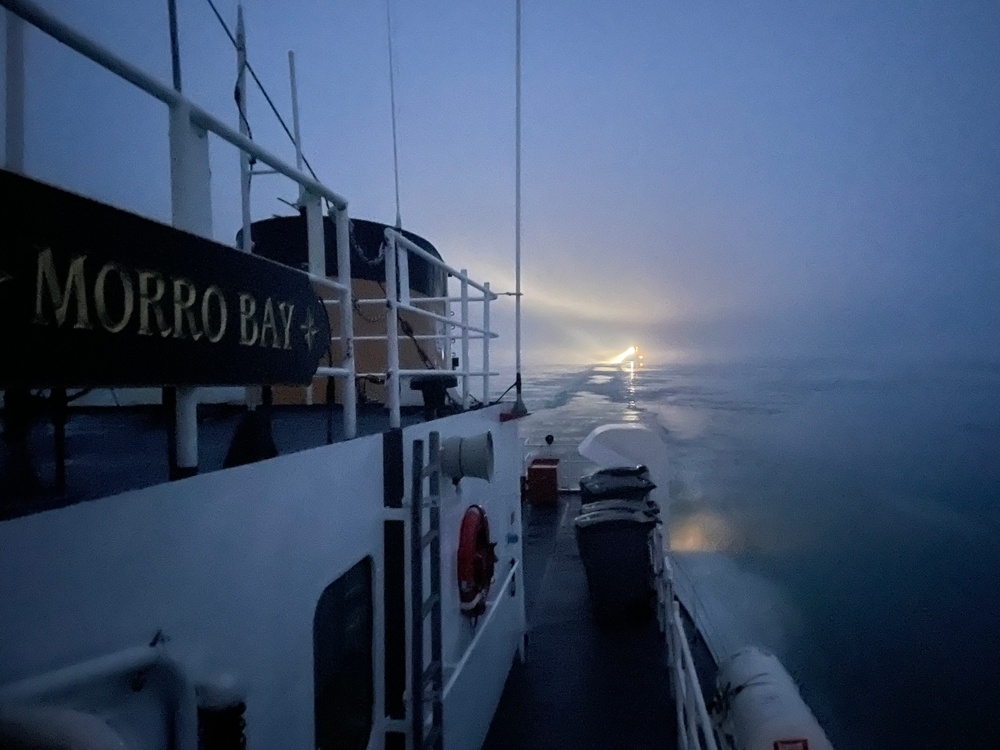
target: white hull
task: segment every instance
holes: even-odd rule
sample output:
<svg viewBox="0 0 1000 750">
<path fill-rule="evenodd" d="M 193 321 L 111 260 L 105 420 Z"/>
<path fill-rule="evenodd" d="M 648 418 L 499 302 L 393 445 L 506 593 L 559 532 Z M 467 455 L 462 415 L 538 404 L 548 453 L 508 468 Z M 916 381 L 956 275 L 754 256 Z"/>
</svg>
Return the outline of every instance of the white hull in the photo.
<svg viewBox="0 0 1000 750">
<path fill-rule="evenodd" d="M 386 730 L 384 703 L 383 521 L 394 513 L 383 508 L 383 437 L 376 435 L 9 521 L 0 526 L 0 696 L 30 699 L 15 683 L 111 654 L 149 646 L 158 632 L 167 639 L 154 648 L 179 666 L 189 689 L 233 683 L 246 700 L 246 736 L 250 747 L 313 748 L 313 617 L 322 590 L 366 556 L 373 561 L 375 718 L 369 748 L 382 747 Z M 445 745 L 450 748 L 480 747 L 524 629 L 523 586 L 517 584 L 478 625 L 492 629 L 466 657 L 465 674 L 452 675 L 446 667 L 460 663 L 475 635 L 471 623 L 459 611 L 455 564 L 460 519 L 468 504 L 480 503 L 490 516 L 498 558 L 494 597 L 520 555 L 519 449 L 515 424 L 499 424 L 499 406 L 407 428 L 403 436 L 407 498 L 410 491 L 410 443 L 436 429 L 446 437 L 492 432 L 496 451 L 494 482 L 466 477 L 458 493 L 449 481 L 442 482 L 442 596 L 445 679 Z M 114 713 L 98 686 L 84 687 L 75 704 Z M 124 735 L 140 717 L 124 714 L 114 719 Z M 177 747 L 194 747 L 192 736 Z"/>
</svg>

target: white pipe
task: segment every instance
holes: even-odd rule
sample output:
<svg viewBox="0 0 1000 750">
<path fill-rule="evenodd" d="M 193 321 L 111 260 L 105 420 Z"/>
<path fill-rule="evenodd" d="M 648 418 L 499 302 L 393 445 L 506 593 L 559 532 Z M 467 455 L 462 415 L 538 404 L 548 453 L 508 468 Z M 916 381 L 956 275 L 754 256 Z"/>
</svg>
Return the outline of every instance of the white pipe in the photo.
<svg viewBox="0 0 1000 750">
<path fill-rule="evenodd" d="M 454 301 L 460 302 L 460 298 L 456 298 L 446 303 L 442 318 L 438 321 L 443 323 L 442 330 L 442 334 L 444 337 L 444 355 L 445 359 L 444 364 L 445 368 L 452 369 L 453 336 L 452 331 L 455 327 L 452 321 L 454 314 L 450 303 Z M 445 280 L 445 292 L 446 296 L 450 296 L 448 290 L 452 276 L 448 274 Z"/>
<path fill-rule="evenodd" d="M 469 360 L 469 307 L 468 292 L 469 284 L 467 270 L 462 268 L 461 275 L 461 312 L 462 334 L 462 360 L 461 364 L 462 378 L 462 409 L 467 409 L 469 405 L 469 371 L 470 367 Z"/>
<path fill-rule="evenodd" d="M 246 81 L 246 71 L 247 63 L 245 25 L 242 4 L 238 4 L 237 11 L 236 43 L 237 63 L 237 110 L 239 133 L 249 139 L 248 104 Z M 239 249 L 247 253 L 252 252 L 251 180 L 252 180 L 250 157 L 245 151 L 239 150 L 242 231 Z M 245 390 L 245 403 L 248 408 L 254 409 L 262 403 L 262 388 L 258 386 L 248 386 Z"/>
<path fill-rule="evenodd" d="M 420 247 L 400 233 L 390 229 L 396 237 L 398 245 L 403 247 L 408 253 L 416 255 L 425 260 L 432 265 L 445 271 L 454 277 L 459 278 L 463 275 L 463 272 L 457 270 L 446 264 L 439 258 Z M 485 293 L 485 286 L 468 278 L 469 285 L 478 290 Z"/>
<path fill-rule="evenodd" d="M 400 369 L 398 374 L 402 377 L 447 377 L 453 375 L 454 371 L 442 370 L 420 369 Z M 462 370 L 463 376 L 474 377 L 482 377 L 487 375 L 498 376 L 498 371 L 490 372 L 470 371 L 466 372 Z"/>
<path fill-rule="evenodd" d="M 207 134 L 192 123 L 190 108 L 183 99 L 169 110 L 169 137 L 170 141 L 172 222 L 175 227 L 211 239 L 212 235 L 210 166 Z M 177 388 L 175 419 L 175 441 L 177 468 L 175 479 L 198 473 L 198 456 L 197 389 L 189 387 Z"/>
<path fill-rule="evenodd" d="M 490 367 L 490 347 L 489 342 L 484 333 L 483 345 L 483 372 L 486 373 L 483 377 L 483 394 L 482 403 L 485 404 L 489 403 L 489 399 L 490 377 L 489 373 Z M 490 295 L 488 291 L 484 296 L 483 321 L 483 328 L 488 331 L 490 327 Z M 485 287 L 489 290 L 490 285 L 486 282 Z"/>
<path fill-rule="evenodd" d="M 312 273 L 306 273 L 313 284 L 318 285 L 337 292 L 350 291 L 351 288 L 350 283 L 344 285 L 339 281 L 335 281 L 325 276 Z M 339 304 L 340 300 L 331 300 Z M 384 305 L 384 299 L 378 302 Z"/>
<path fill-rule="evenodd" d="M 411 307 L 409 268 L 409 257 L 405 250 L 399 254 L 399 260 L 397 266 L 397 271 L 399 282 L 399 296 L 401 307 Z"/>
<path fill-rule="evenodd" d="M 401 426 L 400 407 L 401 389 L 399 369 L 398 309 L 397 276 L 396 272 L 397 258 L 397 233 L 387 229 L 385 235 L 389 245 L 385 255 L 387 313 L 386 317 L 387 333 L 387 361 L 385 386 L 387 390 L 387 404 L 390 414 L 390 427 L 397 428 Z"/>
<path fill-rule="evenodd" d="M 435 304 L 457 302 L 461 302 L 461 297 L 412 297 L 410 303 L 414 305 L 421 304 Z M 384 298 L 371 298 L 369 299 L 360 299 L 356 300 L 357 304 L 384 306 Z M 499 295 L 493 293 L 488 296 L 469 296 L 469 302 L 477 302 L 492 301 L 498 299 Z M 470 285 L 474 284 L 470 279 Z M 483 286 L 489 286 L 487 283 Z"/>
<path fill-rule="evenodd" d="M 690 650 L 680 616 L 679 605 L 675 601 L 674 618 L 678 633 L 683 672 L 687 673 L 690 683 L 691 703 L 695 709 L 690 712 L 690 722 L 693 726 L 695 722 L 701 726 L 706 737 L 706 747 L 710 750 L 718 750 L 711 724 L 701 691 Z"/>
<path fill-rule="evenodd" d="M 322 199 L 304 189 L 300 189 L 300 206 L 304 207 L 307 232 L 307 253 L 308 271 L 311 278 L 326 278 L 327 273 L 325 251 L 325 236 L 322 207 Z M 338 282 L 337 292 L 342 291 Z"/>
<path fill-rule="evenodd" d="M 294 52 L 290 50 L 288 53 L 293 125 L 294 142 L 296 154 L 296 168 L 301 171 L 303 166 L 303 158 L 301 144 L 300 125 L 298 103 L 296 73 Z"/>
<path fill-rule="evenodd" d="M 0 703 L 10 706 L 45 700 L 47 696 L 64 693 L 72 687 L 159 666 L 166 670 L 172 681 L 176 710 L 174 728 L 178 750 L 194 750 L 197 744 L 196 702 L 195 689 L 179 664 L 166 656 L 160 649 L 140 646 L 104 655 L 37 676 L 7 685 L 0 689 Z"/>
<path fill-rule="evenodd" d="M 175 417 L 177 458 L 178 467 L 184 477 L 198 472 L 198 439 L 197 410 L 198 398 L 197 389 L 189 386 L 177 387 L 177 400 Z"/>
<path fill-rule="evenodd" d="M 357 431 L 357 397 L 356 393 L 354 341 L 350 241 L 350 220 L 346 205 L 335 209 L 336 240 L 338 264 L 338 281 L 340 289 L 340 322 L 343 356 L 342 367 L 350 373 L 344 380 L 343 404 L 344 434 L 347 439 L 355 438 Z"/>
<path fill-rule="evenodd" d="M 687 687 L 683 677 L 683 659 L 679 645 L 679 641 L 685 637 L 680 622 L 679 607 L 678 602 L 673 602 L 671 613 L 671 627 L 673 634 L 672 671 L 675 678 L 674 682 L 676 687 L 675 702 L 677 714 L 678 744 L 680 748 L 684 749 L 688 748 L 687 733 L 685 726 L 686 696 Z"/>
<path fill-rule="evenodd" d="M 165 85 L 59 20 L 30 0 L 0 0 L 1 5 L 59 41 L 170 106 L 187 106 L 191 123 L 217 135 L 311 191 L 325 198 L 338 207 L 347 207 L 347 200 L 322 184 L 285 163 L 280 159 L 191 102 L 172 88 Z"/>
<path fill-rule="evenodd" d="M 12 172 L 23 173 L 24 169 L 24 112 L 25 90 L 23 40 L 24 36 L 24 23 L 21 18 L 8 11 L 6 15 L 6 85 L 5 104 L 6 108 L 5 127 L 5 158 L 6 168 Z"/>
<path fill-rule="evenodd" d="M 313 276 L 326 276 L 324 231 L 321 199 L 308 192 L 300 184 L 298 205 L 305 208 L 307 231 L 307 255 L 309 272 Z M 301 172 L 304 162 L 302 151 L 297 89 L 297 83 L 294 52 L 290 50 L 288 54 L 293 127 L 293 141 L 296 157 L 296 168 Z M 314 385 L 311 381 L 306 390 L 306 403 L 310 405 L 314 404 Z"/>
<path fill-rule="evenodd" d="M 481 327 L 469 324 L 464 326 L 460 323 L 456 323 L 449 318 L 411 305 L 406 305 L 399 303 L 398 310 L 407 311 L 424 318 L 435 320 L 447 323 L 453 326 L 458 326 L 469 332 L 477 333 L 491 339 L 499 337 L 499 334 L 493 333 Z"/>
<path fill-rule="evenodd" d="M 0 702 L 5 704 L 22 703 L 42 695 L 62 691 L 76 684 L 130 671 L 134 671 L 154 664 L 160 657 L 160 651 L 146 646 L 141 646 L 103 655 L 90 660 L 26 679 L 0 687 Z"/>
<path fill-rule="evenodd" d="M 299 206 L 305 208 L 305 216 L 307 240 L 307 260 L 310 277 L 326 277 L 325 237 L 322 207 L 322 199 L 300 187 L 299 194 Z M 305 391 L 306 403 L 310 405 L 314 403 L 314 384 L 311 380 Z"/>
</svg>

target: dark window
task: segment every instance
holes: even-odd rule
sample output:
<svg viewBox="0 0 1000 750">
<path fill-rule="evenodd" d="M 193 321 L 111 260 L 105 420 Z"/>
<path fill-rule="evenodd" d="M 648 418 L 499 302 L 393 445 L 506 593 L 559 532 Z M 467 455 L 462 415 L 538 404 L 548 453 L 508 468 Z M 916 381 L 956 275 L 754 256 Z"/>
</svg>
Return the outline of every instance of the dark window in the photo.
<svg viewBox="0 0 1000 750">
<path fill-rule="evenodd" d="M 371 557 L 366 557 L 324 590 L 317 605 L 314 620 L 314 678 L 316 747 L 320 750 L 364 750 L 368 743 L 373 723 L 374 686 L 373 681 L 373 594 Z"/>
</svg>

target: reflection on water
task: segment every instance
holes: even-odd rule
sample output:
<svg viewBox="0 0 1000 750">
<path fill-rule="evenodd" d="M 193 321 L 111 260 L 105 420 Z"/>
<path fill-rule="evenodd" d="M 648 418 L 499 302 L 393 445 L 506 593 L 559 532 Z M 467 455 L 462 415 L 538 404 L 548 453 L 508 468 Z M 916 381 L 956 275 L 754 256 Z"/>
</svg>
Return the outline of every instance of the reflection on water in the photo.
<svg viewBox="0 0 1000 750">
<path fill-rule="evenodd" d="M 737 536 L 722 516 L 707 510 L 703 510 L 680 518 L 675 517 L 672 512 L 669 533 L 670 550 L 680 552 L 738 552 Z"/>
<path fill-rule="evenodd" d="M 731 647 L 753 641 L 776 651 L 802 686 L 804 695 L 838 748 L 1000 747 L 1000 650 L 995 645 L 1000 606 L 1000 374 L 995 367 L 968 365 L 937 370 L 787 361 L 726 366 L 678 366 L 667 369 L 582 368 L 553 370 L 529 380 L 524 394 L 535 414 L 523 426 L 540 437 L 550 431 L 573 460 L 567 461 L 561 484 L 572 487 L 579 475 L 593 468 L 575 454 L 575 447 L 597 424 L 638 421 L 660 431 L 670 451 L 670 544 L 683 575 L 692 582 L 702 610 L 711 614 L 715 639 Z"/>
</svg>

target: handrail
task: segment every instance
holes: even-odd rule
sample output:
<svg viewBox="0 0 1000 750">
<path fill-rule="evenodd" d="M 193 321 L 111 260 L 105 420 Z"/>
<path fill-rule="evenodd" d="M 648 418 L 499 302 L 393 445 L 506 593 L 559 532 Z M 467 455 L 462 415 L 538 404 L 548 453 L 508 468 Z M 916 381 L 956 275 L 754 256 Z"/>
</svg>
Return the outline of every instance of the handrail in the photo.
<svg viewBox="0 0 1000 750">
<path fill-rule="evenodd" d="M 718 750 L 718 746 L 688 642 L 680 610 L 680 604 L 674 593 L 672 567 L 665 556 L 661 574 L 664 581 L 665 626 L 672 686 L 674 693 L 678 735 L 678 746 L 683 749 Z"/>
<path fill-rule="evenodd" d="M 341 331 L 330 339 L 341 343 L 343 360 L 317 369 L 317 376 L 344 379 L 344 434 L 349 438 L 356 434 L 356 380 L 359 375 L 354 357 L 354 341 L 383 340 L 371 336 L 353 337 L 355 305 L 385 304 L 389 309 L 386 324 L 387 364 L 385 373 L 391 426 L 400 426 L 400 379 L 419 375 L 432 377 L 459 376 L 462 382 L 462 406 L 469 407 L 469 378 L 482 377 L 484 403 L 488 401 L 491 372 L 489 364 L 489 341 L 499 335 L 490 330 L 489 305 L 500 296 L 490 290 L 489 284 L 473 281 L 465 269 L 457 270 L 395 230 L 387 229 L 384 235 L 392 251 L 386 254 L 386 298 L 382 300 L 354 300 L 352 294 L 348 200 L 278 157 L 189 100 L 184 95 L 73 28 L 31 0 L 0 0 L 1 7 L 168 106 L 171 119 L 171 152 L 192 153 L 177 173 L 171 172 L 175 224 L 189 231 L 211 232 L 211 211 L 199 214 L 198 206 L 211 198 L 211 183 L 207 148 L 193 153 L 186 140 L 202 138 L 204 130 L 217 136 L 300 186 L 300 202 L 305 202 L 308 217 L 319 216 L 321 198 L 332 204 L 329 213 L 335 218 L 338 255 L 338 278 L 324 277 L 321 264 L 302 272 L 313 285 L 337 294 L 335 299 L 322 299 L 327 308 L 339 307 Z M 446 363 L 450 364 L 453 340 L 461 340 L 462 365 L 460 369 L 418 371 L 399 368 L 399 315 L 401 311 L 443 324 L 441 332 L 429 337 L 414 333 L 414 339 L 441 341 Z M 462 296 L 443 295 L 431 298 L 410 298 L 407 264 L 396 266 L 400 249 L 444 271 L 448 278 L 457 278 L 462 285 Z M 185 401 L 186 410 L 178 409 L 178 443 L 197 471 L 197 424 L 193 407 L 197 396 L 192 389 Z M 469 342 L 482 341 L 482 368 L 474 371 L 469 367 Z M 461 317 L 454 318 L 425 309 L 427 305 L 460 303 Z M 469 303 L 483 304 L 482 327 L 469 322 Z M 317 234 L 310 222 L 308 237 L 311 259 L 313 244 L 323 245 L 321 221 Z M 478 290 L 482 296 L 470 297 L 469 288 Z M 461 334 L 455 335 L 448 328 L 457 328 Z M 179 210 L 178 195 L 185 200 Z"/>
<path fill-rule="evenodd" d="M 349 303 L 351 292 L 350 256 L 347 251 L 349 231 L 348 201 L 315 179 L 288 164 L 193 103 L 178 91 L 153 77 L 73 28 L 29 0 L 0 0 L 5 9 L 114 74 L 168 105 L 171 115 L 171 129 L 176 121 L 188 129 L 193 126 L 214 134 L 298 184 L 306 201 L 318 210 L 321 197 L 327 199 L 332 205 L 337 230 L 339 278 L 335 280 L 315 273 L 293 269 L 307 277 L 313 284 L 338 293 L 341 310 L 341 340 L 343 344 L 343 367 L 322 369 L 321 375 L 334 376 L 344 380 L 344 435 L 353 438 L 357 430 L 353 340 L 353 309 Z M 196 398 L 192 389 L 185 392 L 184 409 L 178 408 L 177 450 L 182 456 L 181 466 L 197 466 L 197 426 L 193 405 Z M 187 165 L 181 178 L 171 173 L 176 225 L 178 212 L 177 195 L 203 189 L 210 196 L 211 178 L 200 174 Z M 180 227 L 192 231 L 190 216 L 186 216 Z M 205 175 L 209 175 L 207 149 L 203 153 Z M 185 136 L 171 131 L 171 149 L 175 140 Z M 211 231 L 209 223 L 201 222 L 201 228 Z"/>
<path fill-rule="evenodd" d="M 466 279 L 469 285 L 473 287 L 487 295 L 492 294 L 487 286 L 471 280 L 465 272 L 457 270 L 447 264 L 442 260 L 423 249 L 400 233 L 388 227 L 385 232 L 387 239 L 390 233 L 395 236 L 397 245 L 401 245 L 409 252 L 442 269 L 452 276 L 459 279 Z"/>
<path fill-rule="evenodd" d="M 189 109 L 191 122 L 229 142 L 297 183 L 310 192 L 327 199 L 336 207 L 342 209 L 347 207 L 348 201 L 316 180 L 286 163 L 196 105 L 170 86 L 161 82 L 72 28 L 30 0 L 0 0 L 0 5 L 64 44 L 172 107 L 184 107 Z"/>
<path fill-rule="evenodd" d="M 410 302 L 411 304 L 452 303 L 461 302 L 461 297 L 413 297 Z M 384 298 L 379 297 L 377 298 L 360 298 L 353 301 L 360 305 L 375 305 L 382 306 L 386 303 Z M 492 301 L 498 299 L 500 295 L 492 291 L 489 296 L 469 296 L 469 302 L 477 302 Z"/>
<path fill-rule="evenodd" d="M 483 404 L 489 401 L 490 377 L 499 374 L 490 371 L 489 340 L 499 336 L 490 330 L 489 304 L 499 297 L 491 291 L 489 283 L 481 284 L 471 280 L 465 269 L 457 271 L 392 228 L 386 228 L 383 233 L 387 247 L 385 254 L 386 281 L 387 369 L 385 376 L 391 427 L 399 427 L 401 418 L 399 411 L 401 380 L 407 377 L 459 377 L 461 381 L 461 406 L 468 409 L 470 398 L 470 377 L 481 377 L 483 382 Z M 461 368 L 455 369 L 405 370 L 400 367 L 397 329 L 400 311 L 459 329 L 459 336 L 450 335 L 446 329 L 431 338 L 443 342 L 446 356 L 450 357 L 450 343 L 456 339 L 461 340 Z M 445 305 L 454 300 L 461 304 L 458 319 L 418 307 L 418 298 L 410 298 L 407 263 L 405 253 L 411 253 L 459 280 L 462 294 L 455 299 L 446 293 L 438 298 Z M 480 290 L 483 307 L 482 326 L 472 325 L 469 318 L 470 287 Z M 474 338 L 482 341 L 482 369 L 476 373 L 470 369 L 470 341 Z M 426 304 L 431 300 L 419 299 L 419 303 Z"/>
<path fill-rule="evenodd" d="M 460 327 L 464 330 L 481 334 L 490 338 L 498 338 L 499 334 L 490 331 L 484 328 L 468 324 L 462 324 L 457 322 L 450 317 L 423 310 L 412 305 L 398 303 L 397 309 L 413 313 L 429 319 L 435 320 L 453 326 Z"/>
<path fill-rule="evenodd" d="M 454 666 L 448 680 L 443 689 L 443 696 L 447 697 L 461 672 L 468 662 L 471 654 L 489 627 L 502 602 L 507 600 L 507 592 L 520 565 L 519 561 L 515 561 L 493 600 L 493 604 L 477 624 L 475 635 L 465 650 L 461 658 Z"/>
</svg>

